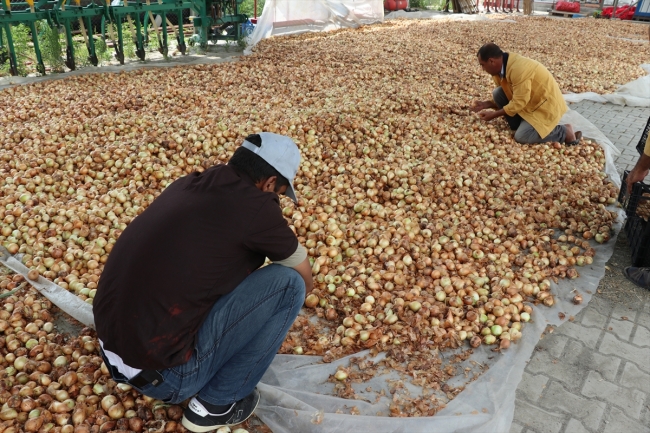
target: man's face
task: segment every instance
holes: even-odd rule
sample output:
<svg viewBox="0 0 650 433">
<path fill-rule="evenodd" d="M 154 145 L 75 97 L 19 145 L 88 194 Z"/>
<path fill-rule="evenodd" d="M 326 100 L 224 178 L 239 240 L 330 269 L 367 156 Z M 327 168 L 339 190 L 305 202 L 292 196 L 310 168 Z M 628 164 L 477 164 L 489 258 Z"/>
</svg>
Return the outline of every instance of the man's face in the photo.
<svg viewBox="0 0 650 433">
<path fill-rule="evenodd" d="M 273 176 L 263 181 L 260 181 L 257 185 L 259 189 L 265 192 L 273 192 L 279 195 L 282 194 L 283 196 L 289 187 L 286 185 L 279 187 L 277 185 L 277 176 Z"/>
<path fill-rule="evenodd" d="M 480 65 L 484 71 L 491 75 L 499 75 L 501 72 L 501 67 L 499 63 L 496 58 L 490 58 L 485 61 L 478 56 L 478 61 Z"/>
<path fill-rule="evenodd" d="M 275 192 L 280 195 L 284 195 L 286 192 L 288 188 L 288 186 L 286 185 L 283 186 L 275 189 Z"/>
</svg>

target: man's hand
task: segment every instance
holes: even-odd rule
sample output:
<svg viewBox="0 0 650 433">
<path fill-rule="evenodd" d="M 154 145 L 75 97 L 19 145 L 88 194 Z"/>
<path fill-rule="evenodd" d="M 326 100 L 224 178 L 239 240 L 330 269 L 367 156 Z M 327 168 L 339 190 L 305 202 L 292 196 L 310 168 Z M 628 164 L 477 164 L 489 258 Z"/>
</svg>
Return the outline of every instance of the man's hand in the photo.
<svg viewBox="0 0 650 433">
<path fill-rule="evenodd" d="M 630 172 L 626 180 L 627 186 L 627 192 L 629 196 L 632 191 L 633 184 L 636 182 L 643 181 L 648 174 L 650 170 L 650 157 L 644 153 L 640 155 L 640 157 L 635 166 Z"/>
<path fill-rule="evenodd" d="M 478 115 L 481 120 L 485 121 L 489 121 L 499 116 L 497 111 L 486 111 L 484 112 L 480 112 Z"/>
<path fill-rule="evenodd" d="M 470 110 L 474 112 L 479 112 L 486 109 L 491 108 L 493 108 L 493 101 L 483 101 L 475 100 L 470 107 Z"/>
<path fill-rule="evenodd" d="M 627 186 L 627 192 L 629 196 L 632 192 L 633 184 L 640 181 L 643 181 L 646 176 L 648 175 L 650 170 L 646 169 L 645 170 L 639 169 L 638 170 L 636 166 L 628 175 L 626 180 Z"/>
</svg>

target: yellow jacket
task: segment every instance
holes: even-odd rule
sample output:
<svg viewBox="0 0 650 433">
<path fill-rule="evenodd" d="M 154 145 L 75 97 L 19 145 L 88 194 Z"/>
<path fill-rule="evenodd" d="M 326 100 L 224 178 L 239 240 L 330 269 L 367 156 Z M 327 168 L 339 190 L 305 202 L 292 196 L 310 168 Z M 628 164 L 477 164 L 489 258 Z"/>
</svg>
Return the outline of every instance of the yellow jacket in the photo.
<svg viewBox="0 0 650 433">
<path fill-rule="evenodd" d="M 647 139 L 646 142 L 644 150 L 644 154 L 650 157 L 650 134 Z"/>
<path fill-rule="evenodd" d="M 503 108 L 507 115 L 512 116 L 518 114 L 525 120 L 532 125 L 542 138 L 546 137 L 558 124 L 561 118 L 568 109 L 561 92 L 559 86 L 552 75 L 543 65 L 536 61 L 511 52 L 508 58 L 504 80 L 499 76 L 493 76 L 495 83 L 503 89 L 510 102 Z"/>
</svg>

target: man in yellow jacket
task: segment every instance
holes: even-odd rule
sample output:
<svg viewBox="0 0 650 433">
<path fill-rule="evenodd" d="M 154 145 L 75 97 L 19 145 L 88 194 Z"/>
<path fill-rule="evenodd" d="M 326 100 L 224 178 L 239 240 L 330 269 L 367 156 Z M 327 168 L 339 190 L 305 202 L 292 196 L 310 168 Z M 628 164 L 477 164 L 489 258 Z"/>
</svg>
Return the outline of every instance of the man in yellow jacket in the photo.
<svg viewBox="0 0 650 433">
<path fill-rule="evenodd" d="M 566 111 L 567 107 L 558 84 L 548 70 L 537 61 L 512 53 L 504 53 L 495 43 L 489 43 L 482 46 L 478 53 L 478 61 L 482 68 L 493 77 L 497 87 L 493 92 L 493 100 L 485 101 L 474 101 L 471 110 L 479 113 L 479 117 L 486 122 L 504 115 L 512 131 L 516 130 L 514 138 L 517 142 L 527 144 L 550 142 L 563 142 L 568 145 L 577 145 L 582 135 L 581 132 L 574 132 L 571 124 L 559 125 L 559 121 Z M 490 109 L 494 111 L 483 111 Z"/>
</svg>

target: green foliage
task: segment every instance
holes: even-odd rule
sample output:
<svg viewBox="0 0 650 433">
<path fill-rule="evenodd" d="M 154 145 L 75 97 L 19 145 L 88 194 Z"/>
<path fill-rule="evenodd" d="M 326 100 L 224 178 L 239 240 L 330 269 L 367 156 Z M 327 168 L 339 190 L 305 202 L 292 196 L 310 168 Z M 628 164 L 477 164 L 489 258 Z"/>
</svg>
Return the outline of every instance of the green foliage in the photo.
<svg viewBox="0 0 650 433">
<path fill-rule="evenodd" d="M 89 57 L 89 51 L 87 46 L 83 40 L 73 40 L 74 59 L 76 67 L 85 67 L 91 65 Z"/>
<path fill-rule="evenodd" d="M 126 59 L 136 59 L 136 45 L 131 35 L 136 33 L 131 30 L 136 26 L 133 24 L 131 24 L 127 21 L 122 24 L 122 29 L 124 57 Z M 113 23 L 109 23 L 111 24 L 107 24 L 106 36 L 110 39 L 113 34 L 116 39 L 113 43 L 118 44 L 118 37 L 117 26 Z M 112 32 L 108 29 L 109 25 L 112 29 Z"/>
<path fill-rule="evenodd" d="M 410 0 L 409 4 L 410 8 L 424 9 L 433 10 L 440 10 L 444 7 L 445 0 Z"/>
<path fill-rule="evenodd" d="M 254 0 L 244 0 L 239 6 L 239 12 L 245 14 L 250 17 L 255 17 L 254 4 Z M 257 0 L 257 16 L 259 17 L 262 13 L 264 6 L 265 0 Z"/>
<path fill-rule="evenodd" d="M 10 64 L 8 60 L 1 64 L 0 65 L 0 77 L 10 75 Z M 0 53 L 8 55 L 7 51 L 3 48 L 0 52 Z"/>
<path fill-rule="evenodd" d="M 136 59 L 136 44 L 132 37 L 135 33 L 135 25 L 131 22 L 123 22 L 122 28 L 124 57 L 127 59 Z"/>
<path fill-rule="evenodd" d="M 242 51 L 244 51 L 248 45 L 246 41 L 246 36 L 240 36 L 237 40 L 236 42 L 239 50 Z"/>
<path fill-rule="evenodd" d="M 158 50 L 160 46 L 160 41 L 159 41 L 155 30 L 150 25 L 148 32 L 148 34 L 147 51 L 152 52 L 158 51 Z"/>
<path fill-rule="evenodd" d="M 18 26 L 11 26 L 11 33 L 13 41 L 14 51 L 16 55 L 18 74 L 21 76 L 27 76 L 32 70 L 25 64 L 30 61 L 33 65 L 35 61 L 35 55 L 31 43 L 31 36 L 29 27 L 23 24 L 19 24 Z M 0 65 L 0 72 L 3 74 L 9 74 L 10 66 L 8 47 L 7 49 L 7 59 L 4 64 Z M 7 37 L 3 34 L 4 41 L 7 42 Z"/>
<path fill-rule="evenodd" d="M 98 38 L 100 39 L 95 40 L 95 49 L 98 60 L 98 65 L 102 65 L 110 62 L 112 58 L 112 53 L 108 49 L 106 42 L 102 38 Z"/>
<path fill-rule="evenodd" d="M 41 21 L 37 23 L 38 38 L 42 57 L 44 64 L 49 66 L 52 72 L 61 73 L 59 72 L 64 72 L 64 67 L 62 43 L 61 36 L 57 27 L 52 27 L 45 21 Z"/>
</svg>

